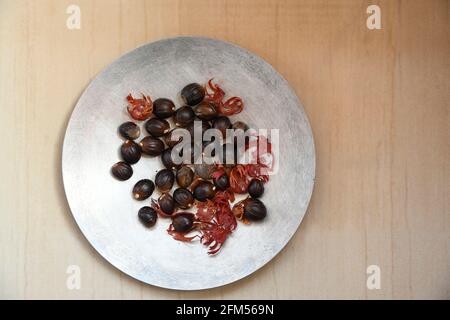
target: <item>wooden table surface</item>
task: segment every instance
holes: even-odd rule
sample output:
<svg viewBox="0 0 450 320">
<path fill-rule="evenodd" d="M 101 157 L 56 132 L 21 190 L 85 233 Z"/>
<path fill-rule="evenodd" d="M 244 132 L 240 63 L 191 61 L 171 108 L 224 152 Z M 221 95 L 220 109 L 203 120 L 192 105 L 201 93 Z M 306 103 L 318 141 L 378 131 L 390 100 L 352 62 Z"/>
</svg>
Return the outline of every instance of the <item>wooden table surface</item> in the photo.
<svg viewBox="0 0 450 320">
<path fill-rule="evenodd" d="M 275 1 L 264 0 L 244 1 L 132 1 L 50 0 L 32 1 L 0 0 L 0 127 L 2 140 L 0 194 L 0 298 L 143 298 L 147 299 L 228 298 L 450 298 L 450 223 L 449 80 L 450 76 L 449 1 L 408 1 Z M 177 35 L 202 35 L 230 41 L 251 50 L 269 62 L 287 79 L 303 102 L 314 132 L 317 160 L 316 184 L 309 209 L 297 233 L 284 250 L 265 267 L 244 280 L 221 288 L 196 292 L 177 292 L 145 285 L 118 271 L 99 256 L 79 231 L 71 215 L 65 198 L 61 176 L 61 150 L 65 127 L 78 97 L 96 74 L 120 55 L 144 43 Z M 381 31 L 366 28 L 367 7 L 376 3 L 381 9 Z M 67 7 L 75 3 L 81 10 L 81 30 L 71 30 L 66 27 Z M 368 265 L 380 266 L 381 289 L 369 290 L 366 285 Z M 66 285 L 70 265 L 80 266 L 82 288 L 70 291 Z"/>
</svg>

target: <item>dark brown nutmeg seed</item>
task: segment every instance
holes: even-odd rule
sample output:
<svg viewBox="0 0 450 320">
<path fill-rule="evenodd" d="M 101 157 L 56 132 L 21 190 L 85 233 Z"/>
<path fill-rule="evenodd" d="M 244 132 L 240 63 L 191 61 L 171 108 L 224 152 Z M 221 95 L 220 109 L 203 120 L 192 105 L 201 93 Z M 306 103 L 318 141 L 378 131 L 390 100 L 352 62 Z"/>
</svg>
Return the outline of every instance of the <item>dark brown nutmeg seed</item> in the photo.
<svg viewBox="0 0 450 320">
<path fill-rule="evenodd" d="M 173 118 L 175 125 L 179 127 L 185 127 L 192 123 L 195 119 L 195 114 L 192 108 L 188 106 L 184 106 L 178 109 L 177 109 Z"/>
<path fill-rule="evenodd" d="M 191 168 L 187 167 L 188 166 L 183 166 L 177 171 L 176 176 L 177 183 L 180 187 L 184 188 L 188 188 L 192 183 L 194 179 L 194 173 Z"/>
<path fill-rule="evenodd" d="M 188 131 L 192 139 L 194 139 L 194 133 L 196 122 L 198 126 L 199 121 L 201 125 L 201 132 L 201 136 L 198 138 L 203 139 L 204 132 L 212 127 L 210 125 L 207 121 L 201 121 L 195 120 L 195 121 L 188 125 L 186 128 Z"/>
<path fill-rule="evenodd" d="M 215 188 L 213 184 L 211 182 L 207 181 L 201 181 L 194 189 L 193 194 L 195 199 L 203 202 L 214 197 L 215 193 Z"/>
<path fill-rule="evenodd" d="M 163 98 L 159 98 L 153 102 L 153 114 L 157 117 L 161 119 L 165 119 L 170 117 L 174 114 L 175 110 L 175 106 L 173 102 L 169 99 Z"/>
<path fill-rule="evenodd" d="M 181 150 L 179 155 L 183 157 L 183 164 L 194 164 L 202 155 L 202 145 L 192 144 L 188 146 L 185 145 Z M 184 156 L 185 151 L 188 156 L 184 157 Z"/>
<path fill-rule="evenodd" d="M 113 165 L 111 169 L 113 176 L 120 180 L 124 181 L 129 179 L 132 175 L 133 174 L 133 170 L 131 166 L 127 163 L 126 163 L 122 161 Z"/>
<path fill-rule="evenodd" d="M 147 136 L 141 140 L 139 144 L 143 153 L 150 156 L 157 156 L 161 154 L 163 152 L 164 148 L 164 144 L 160 139 L 149 136 Z"/>
<path fill-rule="evenodd" d="M 155 179 L 155 184 L 158 189 L 162 192 L 166 192 L 170 190 L 172 188 L 175 179 L 173 171 L 169 169 L 162 169 L 156 174 Z"/>
<path fill-rule="evenodd" d="M 145 226 L 149 227 L 154 226 L 157 220 L 157 215 L 156 210 L 155 210 L 152 208 L 147 206 L 143 206 L 138 212 L 138 215 L 139 219 Z"/>
<path fill-rule="evenodd" d="M 129 121 L 124 123 L 120 125 L 118 130 L 121 136 L 126 139 L 130 140 L 134 140 L 138 138 L 140 134 L 140 129 L 138 125 L 133 122 Z"/>
<path fill-rule="evenodd" d="M 194 106 L 194 111 L 197 117 L 202 120 L 208 121 L 212 120 L 218 116 L 215 106 L 212 102 L 208 102 L 204 101 L 195 107 Z"/>
<path fill-rule="evenodd" d="M 203 141 L 202 146 L 202 150 L 203 156 L 204 158 L 208 158 L 215 157 L 216 151 L 220 146 L 221 142 L 217 138 L 217 142 L 215 137 L 211 137 L 211 141 Z"/>
<path fill-rule="evenodd" d="M 173 198 L 178 206 L 183 209 L 187 209 L 191 207 L 192 206 L 194 202 L 194 198 L 191 192 L 188 190 L 184 188 L 177 188 L 173 193 Z"/>
<path fill-rule="evenodd" d="M 233 136 L 234 134 L 234 144 L 237 146 L 241 147 L 240 144 L 245 144 L 249 142 L 249 134 L 246 135 L 246 133 L 249 128 L 249 126 L 245 123 L 240 121 L 236 121 L 232 126 L 232 129 L 234 129 Z"/>
<path fill-rule="evenodd" d="M 172 152 L 172 148 L 168 148 L 164 150 L 161 155 L 161 160 L 164 166 L 168 169 L 174 169 L 178 168 L 181 164 L 177 164 L 173 158 Z"/>
<path fill-rule="evenodd" d="M 172 219 L 172 225 L 175 231 L 180 233 L 184 233 L 189 231 L 193 228 L 194 224 L 194 216 L 192 213 L 184 212 L 180 212 L 175 215 Z"/>
<path fill-rule="evenodd" d="M 154 118 L 149 119 L 145 124 L 145 128 L 146 130 L 151 136 L 156 137 L 160 137 L 164 135 L 170 131 L 170 125 L 166 120 L 162 119 Z"/>
<path fill-rule="evenodd" d="M 146 199 L 150 197 L 152 194 L 155 188 L 154 182 L 148 179 L 143 179 L 139 181 L 138 181 L 133 188 L 132 194 L 133 193 L 134 198 L 141 201 Z"/>
<path fill-rule="evenodd" d="M 196 83 L 191 83 L 184 87 L 181 92 L 181 96 L 183 100 L 186 104 L 190 106 L 194 106 L 200 103 L 204 99 L 205 95 L 205 91 L 204 87 Z"/>
<path fill-rule="evenodd" d="M 252 179 L 250 182 L 247 190 L 249 194 L 252 198 L 258 198 L 262 196 L 264 192 L 264 184 L 261 180 L 257 179 Z"/>
<path fill-rule="evenodd" d="M 204 163 L 200 164 L 196 164 L 194 165 L 194 169 L 196 174 L 203 179 L 208 180 L 209 180 L 212 178 L 212 174 L 215 170 L 215 166 L 213 164 L 209 164 Z"/>
<path fill-rule="evenodd" d="M 246 131 L 249 129 L 249 126 L 245 123 L 241 121 L 238 121 L 233 123 L 232 128 L 235 130 L 241 130 L 245 132 Z"/>
<path fill-rule="evenodd" d="M 131 140 L 126 140 L 122 145 L 120 150 L 122 158 L 124 161 L 130 164 L 134 164 L 138 162 L 140 160 L 141 156 L 141 149 L 139 145 L 135 142 Z"/>
<path fill-rule="evenodd" d="M 221 176 L 216 179 L 213 179 L 214 184 L 218 190 L 222 190 L 222 191 L 226 190 L 230 186 L 229 182 L 229 178 L 228 178 L 227 174 L 222 174 Z"/>
<path fill-rule="evenodd" d="M 264 219 L 267 215 L 267 211 L 265 206 L 261 200 L 257 199 L 253 199 L 249 198 L 245 203 L 244 208 L 244 217 L 248 219 L 249 220 L 255 221 Z"/>
<path fill-rule="evenodd" d="M 231 122 L 228 117 L 224 116 L 220 116 L 215 119 L 214 119 L 212 127 L 215 129 L 219 130 L 224 138 L 226 137 L 226 130 L 231 128 L 232 127 Z"/>
<path fill-rule="evenodd" d="M 158 200 L 158 204 L 160 208 L 165 214 L 170 215 L 175 211 L 176 204 L 173 198 L 170 194 L 166 193 L 163 193 Z"/>
<path fill-rule="evenodd" d="M 183 140 L 183 135 L 180 130 L 176 129 L 172 129 L 174 130 L 169 131 L 165 137 L 164 138 L 165 141 L 169 148 L 172 148 Z"/>
</svg>

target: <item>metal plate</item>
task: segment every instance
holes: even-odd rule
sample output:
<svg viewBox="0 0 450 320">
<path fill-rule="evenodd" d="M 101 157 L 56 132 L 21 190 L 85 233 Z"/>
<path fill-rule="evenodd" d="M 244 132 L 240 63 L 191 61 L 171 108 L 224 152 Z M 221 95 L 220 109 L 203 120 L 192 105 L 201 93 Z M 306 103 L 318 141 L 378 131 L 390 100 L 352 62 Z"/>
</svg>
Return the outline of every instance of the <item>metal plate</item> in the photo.
<svg viewBox="0 0 450 320">
<path fill-rule="evenodd" d="M 273 258 L 287 243 L 297 229 L 305 213 L 312 193 L 315 171 L 315 156 L 312 132 L 306 115 L 301 104 L 287 82 L 267 63 L 250 52 L 232 44 L 212 39 L 195 37 L 177 37 L 159 41 L 145 45 L 126 54 L 111 64 L 92 81 L 79 100 L 70 119 L 64 140 L 62 166 L 65 191 L 73 215 L 82 232 L 96 250 L 113 265 L 125 273 L 143 282 L 166 288 L 184 290 L 195 290 L 216 287 L 236 281 L 256 271 Z M 280 128 L 279 163 L 278 173 L 271 177 L 262 199 L 268 208 L 268 217 L 261 223 L 255 223 L 248 226 L 241 223 L 217 256 L 208 256 L 206 247 L 198 243 L 184 243 L 173 240 L 166 232 L 169 221 L 160 218 L 153 230 L 146 229 L 137 219 L 138 208 L 149 204 L 132 200 L 131 190 L 136 181 L 143 178 L 153 179 L 156 171 L 162 167 L 159 159 L 144 158 L 134 166 L 134 175 L 130 180 L 123 182 L 116 181 L 110 174 L 110 168 L 119 158 L 118 151 L 121 141 L 117 133 L 118 126 L 129 119 L 126 109 L 125 97 L 130 92 L 136 94 L 143 92 L 154 98 L 166 97 L 175 101 L 180 106 L 179 92 L 184 85 L 191 82 L 205 83 L 212 76 L 219 82 L 228 94 L 242 97 L 245 103 L 245 110 L 231 119 L 245 121 L 254 128 Z"/>
</svg>

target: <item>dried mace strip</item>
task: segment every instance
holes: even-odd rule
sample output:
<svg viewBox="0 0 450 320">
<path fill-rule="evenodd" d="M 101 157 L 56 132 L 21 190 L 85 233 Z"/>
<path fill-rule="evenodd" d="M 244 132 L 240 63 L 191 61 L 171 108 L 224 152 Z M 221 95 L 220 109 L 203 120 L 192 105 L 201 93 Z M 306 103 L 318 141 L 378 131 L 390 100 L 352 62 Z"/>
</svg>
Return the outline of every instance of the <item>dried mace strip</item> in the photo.
<svg viewBox="0 0 450 320">
<path fill-rule="evenodd" d="M 142 95 L 142 99 L 136 99 L 130 94 L 129 94 L 126 99 L 127 99 L 129 106 L 128 104 L 127 110 L 132 118 L 139 121 L 147 119 L 151 116 L 153 108 L 153 103 L 150 97 L 148 96 Z"/>
<path fill-rule="evenodd" d="M 143 179 L 139 181 L 138 181 L 133 188 L 132 194 L 133 193 L 134 198 L 141 201 L 146 199 L 150 197 L 152 194 L 155 188 L 154 182 L 148 179 Z"/>
</svg>

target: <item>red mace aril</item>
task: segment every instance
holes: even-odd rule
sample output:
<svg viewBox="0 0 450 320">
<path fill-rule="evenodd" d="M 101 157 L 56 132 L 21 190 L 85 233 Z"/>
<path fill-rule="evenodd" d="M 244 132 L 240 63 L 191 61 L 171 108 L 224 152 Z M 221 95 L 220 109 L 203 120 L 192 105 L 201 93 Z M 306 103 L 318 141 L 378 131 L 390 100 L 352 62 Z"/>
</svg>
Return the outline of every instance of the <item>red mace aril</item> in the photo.
<svg viewBox="0 0 450 320">
<path fill-rule="evenodd" d="M 241 194 L 247 192 L 247 190 L 249 182 L 247 175 L 246 167 L 243 165 L 239 164 L 234 167 L 231 170 L 229 179 L 230 187 L 233 192 Z"/>
<path fill-rule="evenodd" d="M 199 237 L 201 243 L 209 247 L 208 254 L 213 255 L 218 253 L 224 244 L 229 235 L 234 231 L 237 226 L 237 222 L 230 206 L 230 202 L 234 201 L 234 197 L 231 193 L 225 192 L 218 192 L 213 200 L 209 200 L 198 204 L 196 214 L 185 212 L 181 212 L 177 213 L 172 216 L 172 223 L 167 231 L 175 239 L 179 241 L 189 242 Z M 188 235 L 192 232 L 196 232 L 191 236 Z"/>
<path fill-rule="evenodd" d="M 151 96 L 146 96 L 142 94 L 143 99 L 134 99 L 130 93 L 127 97 L 127 100 L 129 104 L 127 108 L 127 110 L 132 118 L 140 121 L 148 119 L 151 115 L 153 110 L 153 103 L 150 97 Z"/>
<path fill-rule="evenodd" d="M 209 200 L 204 203 L 200 203 L 198 206 L 197 216 L 200 222 L 198 228 L 201 234 L 200 240 L 204 245 L 209 246 L 208 254 L 212 255 L 218 253 L 221 248 L 228 237 L 237 227 L 237 222 L 235 216 L 234 216 L 230 206 L 230 201 L 234 201 L 234 197 L 231 193 L 225 192 L 218 192 L 213 200 Z"/>
<path fill-rule="evenodd" d="M 224 95 L 225 97 L 225 92 L 221 89 L 219 85 L 213 83 L 212 80 L 214 79 L 210 79 L 205 87 L 206 94 L 205 101 L 214 103 L 217 112 L 222 115 L 228 116 L 240 113 L 243 110 L 244 106 L 242 99 L 238 97 L 232 97 L 225 101 L 223 101 Z"/>
</svg>

